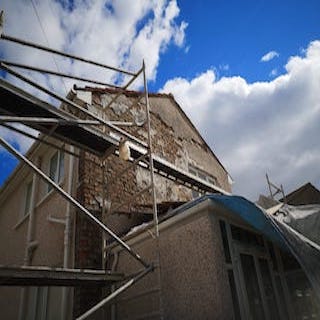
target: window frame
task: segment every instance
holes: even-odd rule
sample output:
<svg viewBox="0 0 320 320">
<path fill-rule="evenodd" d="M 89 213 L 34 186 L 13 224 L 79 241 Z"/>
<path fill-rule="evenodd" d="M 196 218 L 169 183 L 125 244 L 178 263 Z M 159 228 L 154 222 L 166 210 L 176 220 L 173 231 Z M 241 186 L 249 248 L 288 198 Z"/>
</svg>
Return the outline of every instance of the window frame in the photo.
<svg viewBox="0 0 320 320">
<path fill-rule="evenodd" d="M 30 210 L 32 205 L 32 197 L 33 179 L 29 180 L 25 186 L 24 206 L 23 210 L 23 214 L 22 218 L 27 216 L 30 214 Z"/>
<path fill-rule="evenodd" d="M 189 164 L 188 167 L 188 172 L 193 175 L 201 179 L 202 180 L 207 182 L 215 186 L 220 187 L 217 177 L 195 166 L 191 164 Z M 192 196 L 194 199 L 203 195 L 202 193 L 198 191 L 192 190 Z"/>
<path fill-rule="evenodd" d="M 49 178 L 57 184 L 59 184 L 63 181 L 65 172 L 64 164 L 65 158 L 63 151 L 58 150 L 52 154 L 49 159 L 48 168 L 48 174 Z M 47 193 L 51 192 L 53 188 L 50 184 L 47 184 Z M 53 161 L 56 161 L 55 167 L 53 169 L 52 167 Z M 57 160 L 54 160 L 55 156 Z"/>
<path fill-rule="evenodd" d="M 290 312 L 288 306 L 287 301 L 285 306 L 280 306 L 281 300 L 276 282 L 276 275 L 280 275 L 280 268 L 276 273 L 273 267 L 273 262 L 268 241 L 264 235 L 249 227 L 229 219 L 222 216 L 218 216 L 219 225 L 219 229 L 222 248 L 224 255 L 225 266 L 227 271 L 233 271 L 234 280 L 237 294 L 237 302 L 240 307 L 240 315 L 241 319 L 247 319 L 250 314 L 248 302 L 246 284 L 244 280 L 244 273 L 240 260 L 240 254 L 247 254 L 253 257 L 258 278 L 259 289 L 262 295 L 262 300 L 263 304 L 267 303 L 265 295 L 265 291 L 261 276 L 262 276 L 260 266 L 258 262 L 261 258 L 266 260 L 268 264 L 275 299 L 279 315 L 281 319 L 285 319 L 285 314 Z M 231 229 L 232 226 L 237 228 L 241 228 L 244 232 L 254 233 L 263 237 L 263 247 L 254 245 L 253 243 L 248 243 L 237 240 L 233 235 Z M 226 260 L 226 247 L 227 245 L 231 258 L 231 263 Z M 284 294 L 283 298 L 287 300 L 287 291 L 286 293 L 281 278 L 281 289 Z M 274 245 L 273 248 L 276 252 L 277 259 L 278 247 L 277 249 Z M 223 224 L 225 230 L 223 231 L 220 224 Z M 235 313 L 235 305 L 233 300 L 233 307 Z M 289 317 L 291 320 L 291 316 L 289 313 Z M 262 308 L 265 309 L 267 305 Z"/>
</svg>

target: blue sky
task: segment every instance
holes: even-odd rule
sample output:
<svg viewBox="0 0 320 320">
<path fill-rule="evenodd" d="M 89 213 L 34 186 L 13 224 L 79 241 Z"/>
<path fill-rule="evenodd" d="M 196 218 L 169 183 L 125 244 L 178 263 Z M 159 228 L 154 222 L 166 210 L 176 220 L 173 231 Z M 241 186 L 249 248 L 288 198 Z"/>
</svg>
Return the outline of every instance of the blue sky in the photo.
<svg viewBox="0 0 320 320">
<path fill-rule="evenodd" d="M 299 54 L 301 49 L 306 48 L 311 41 L 319 39 L 320 31 L 320 2 L 316 0 L 306 1 L 263 1 L 259 0 L 245 1 L 205 1 L 179 1 L 180 12 L 179 19 L 186 21 L 188 25 L 186 32 L 186 47 L 190 47 L 188 54 L 183 54 L 184 48 L 171 47 L 161 58 L 157 80 L 151 87 L 155 89 L 162 86 L 168 79 L 179 76 L 190 79 L 209 68 L 216 68 L 220 76 L 240 75 L 251 83 L 257 81 L 270 80 L 270 72 L 277 67 L 279 74 L 284 72 L 283 67 L 290 56 Z M 261 56 L 274 49 L 279 53 L 279 57 L 268 63 L 259 63 Z M 229 66 L 229 70 L 223 70 L 223 66 Z"/>
<path fill-rule="evenodd" d="M 230 173 L 235 182 L 233 190 L 254 200 L 259 194 L 267 192 L 264 175 L 267 171 L 275 183 L 282 183 L 287 193 L 308 181 L 320 188 L 320 151 L 318 139 L 320 135 L 320 108 L 318 96 L 320 85 L 320 2 L 311 0 L 305 1 L 168 1 L 90 0 L 67 1 L 33 0 L 50 46 L 110 64 L 137 70 L 141 65 L 142 58 L 146 60 L 150 91 L 172 92 L 177 100 Z M 30 1 L 16 0 L 3 0 L 6 16 L 5 33 L 45 44 L 46 40 Z M 55 69 L 53 59 L 0 42 L 0 55 L 8 59 Z M 60 60 L 56 60 L 60 68 L 83 76 L 92 75 L 98 79 L 113 80 L 112 76 Z M 15 164 L 5 152 L 0 150 L 0 185 L 6 179 Z M 28 140 L 0 128 L 0 134 L 25 152 L 30 144 Z M 65 94 L 61 80 L 27 73 L 36 80 Z M 72 83 L 66 80 L 66 86 L 71 87 Z M 6 78 L 14 83 L 16 79 Z"/>
</svg>

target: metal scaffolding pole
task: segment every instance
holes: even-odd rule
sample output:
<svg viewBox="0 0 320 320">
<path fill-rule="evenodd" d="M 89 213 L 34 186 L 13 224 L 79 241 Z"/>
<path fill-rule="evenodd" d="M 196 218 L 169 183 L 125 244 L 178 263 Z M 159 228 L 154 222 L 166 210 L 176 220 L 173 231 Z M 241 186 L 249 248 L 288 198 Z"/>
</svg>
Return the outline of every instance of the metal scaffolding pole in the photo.
<svg viewBox="0 0 320 320">
<path fill-rule="evenodd" d="M 60 150 L 71 155 L 77 157 L 78 159 L 80 155 L 65 148 L 54 143 L 48 141 L 44 138 L 39 137 L 26 132 L 10 125 L 3 123 L 0 124 L 0 125 L 14 131 L 26 136 L 26 137 L 30 137 L 28 138 L 41 142 L 58 150 Z"/>
<path fill-rule="evenodd" d="M 143 60 L 143 75 L 144 89 L 147 119 L 148 146 L 149 158 L 149 166 L 151 181 L 151 185 L 153 208 L 153 218 L 155 234 L 155 240 L 157 256 L 157 275 L 159 287 L 160 288 L 159 293 L 159 307 L 160 319 L 163 319 L 163 306 L 161 284 L 161 270 L 160 247 L 159 228 L 158 221 L 157 202 L 156 193 L 156 189 L 154 175 L 153 149 L 152 143 L 151 130 L 151 124 L 150 109 L 147 84 L 145 63 Z"/>
<path fill-rule="evenodd" d="M 131 72 L 117 68 L 88 59 L 83 58 L 75 55 L 70 54 L 60 51 L 41 45 L 35 43 L 10 36 L 6 35 L 2 33 L 1 35 L 1 39 L 12 42 L 22 45 L 31 47 L 37 49 L 41 50 L 55 54 L 69 58 L 93 65 L 111 70 L 125 74 L 132 76 L 133 76 L 137 75 L 133 72 Z"/>
<path fill-rule="evenodd" d="M 131 196 L 127 197 L 126 202 L 118 204 L 113 210 L 117 210 L 128 202 L 132 204 L 138 196 L 151 189 L 155 238 L 156 262 L 151 264 L 148 263 L 102 222 L 92 214 L 66 191 L 53 181 L 27 158 L 0 137 L 0 144 L 19 159 L 32 169 L 35 175 L 39 176 L 67 200 L 69 204 L 73 205 L 103 230 L 103 235 L 109 234 L 123 249 L 144 266 L 143 270 L 131 277 L 129 281 L 125 283 L 77 319 L 81 320 L 85 319 L 150 272 L 156 267 L 159 284 L 159 309 L 161 319 L 163 311 L 161 287 L 160 244 L 155 177 L 155 172 L 176 182 L 182 183 L 187 186 L 199 188 L 199 184 L 203 188 L 211 190 L 214 186 L 209 186 L 207 182 L 199 180 L 187 173 L 160 159 L 153 154 L 153 150 L 151 130 L 151 117 L 145 64 L 143 60 L 142 68 L 136 73 L 127 71 L 50 48 L 34 43 L 2 34 L 1 25 L 0 26 L 0 39 L 55 54 L 123 74 L 122 79 L 129 81 L 121 87 L 90 79 L 12 62 L 0 61 L 0 68 L 50 96 L 95 120 L 83 120 L 76 117 L 72 118 L 64 115 L 60 119 L 32 117 L 9 117 L 11 111 L 0 118 L 0 124 L 22 133 L 23 131 L 9 126 L 5 122 L 18 122 L 31 124 L 35 122 L 40 124 L 53 125 L 52 132 L 60 125 L 86 126 L 93 125 L 103 126 L 102 132 L 112 136 L 106 132 L 107 127 L 111 132 L 125 137 L 132 142 L 131 147 L 133 163 L 128 166 L 118 175 L 122 175 L 135 165 L 139 165 L 150 172 L 151 184 Z M 139 126 L 134 122 L 108 121 L 71 100 L 51 91 L 42 85 L 14 70 L 10 66 L 49 74 L 111 87 L 115 89 L 110 95 L 111 101 L 103 108 L 108 109 L 142 73 L 144 91 L 142 97 L 145 101 L 147 143 L 135 136 L 135 132 L 123 130 L 117 126 Z M 106 213 L 105 203 L 106 197 L 105 182 L 105 159 L 102 155 L 102 188 L 102 216 Z M 40 138 L 35 137 L 30 134 L 24 134 L 60 149 L 64 150 L 53 143 L 44 141 Z M 117 144 L 117 139 L 104 156 L 105 157 L 115 151 Z M 68 153 L 78 156 L 73 150 Z M 76 140 L 71 139 L 71 143 L 76 144 Z"/>
<path fill-rule="evenodd" d="M 26 65 L 9 61 L 4 60 L 0 60 L 0 62 L 1 62 L 9 66 L 39 72 L 62 77 L 81 81 L 100 85 L 105 86 L 116 89 L 122 89 L 122 87 L 114 85 L 105 82 L 97 81 L 92 79 L 71 75 L 65 73 L 59 72 L 57 72 L 52 70 L 31 66 Z"/>
<path fill-rule="evenodd" d="M 77 320 L 82 320 L 86 319 L 95 312 L 109 302 L 116 297 L 121 293 L 137 282 L 137 281 L 141 279 L 146 275 L 153 270 L 154 267 L 151 264 L 150 266 L 146 268 L 137 275 L 131 279 L 112 293 L 105 298 L 93 307 L 76 319 Z"/>
<path fill-rule="evenodd" d="M 4 139 L 0 137 L 0 144 L 16 157 L 27 165 L 37 174 L 50 185 L 68 201 L 71 203 L 90 219 L 93 222 L 101 228 L 105 232 L 108 234 L 117 242 L 132 256 L 138 261 L 145 267 L 149 267 L 149 264 L 146 262 L 122 240 L 112 231 L 108 228 L 99 220 L 77 201 L 65 191 L 57 184 L 53 181 L 39 169 L 28 159 L 4 140 Z"/>
<path fill-rule="evenodd" d="M 154 177 L 154 165 L 153 161 L 152 144 L 151 129 L 150 108 L 149 102 L 148 91 L 146 76 L 145 64 L 143 60 L 143 78 L 144 86 L 145 102 L 146 106 L 147 122 L 148 144 L 149 159 L 150 167 L 151 187 L 152 192 L 153 212 L 153 216 L 155 232 L 155 237 L 159 237 L 158 217 L 157 212 L 157 206 L 156 193 Z"/>
<path fill-rule="evenodd" d="M 83 112 L 94 119 L 99 121 L 102 125 L 106 125 L 107 126 L 113 130 L 142 146 L 146 147 L 147 145 L 142 141 L 131 135 L 124 130 L 123 130 L 119 128 L 107 121 L 95 115 L 94 113 L 90 112 L 84 108 L 70 100 L 65 98 L 60 95 L 53 92 L 38 84 L 30 79 L 15 71 L 11 68 L 0 62 L 0 67 L 5 70 L 9 73 L 31 85 L 58 100 L 67 104 L 72 107 L 76 108 L 78 110 Z"/>
</svg>

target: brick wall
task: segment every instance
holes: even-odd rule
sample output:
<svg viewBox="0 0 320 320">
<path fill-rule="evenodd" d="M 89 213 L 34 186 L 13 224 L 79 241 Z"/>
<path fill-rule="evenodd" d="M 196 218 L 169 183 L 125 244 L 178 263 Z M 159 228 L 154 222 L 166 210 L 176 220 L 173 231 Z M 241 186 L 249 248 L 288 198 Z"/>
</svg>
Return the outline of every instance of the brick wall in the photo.
<svg viewBox="0 0 320 320">
<path fill-rule="evenodd" d="M 88 218 L 78 211 L 76 212 L 75 239 L 75 268 L 86 269 L 101 269 L 102 265 L 102 233 L 99 227 L 92 223 Z M 79 186 L 77 190 L 77 200 L 94 214 L 97 218 L 101 220 L 101 211 L 93 210 L 92 201 L 94 193 L 101 194 L 101 169 L 97 158 L 82 152 L 79 161 Z M 101 288 L 96 288 L 76 287 L 74 291 L 74 317 L 77 317 L 99 302 L 102 293 Z"/>
</svg>

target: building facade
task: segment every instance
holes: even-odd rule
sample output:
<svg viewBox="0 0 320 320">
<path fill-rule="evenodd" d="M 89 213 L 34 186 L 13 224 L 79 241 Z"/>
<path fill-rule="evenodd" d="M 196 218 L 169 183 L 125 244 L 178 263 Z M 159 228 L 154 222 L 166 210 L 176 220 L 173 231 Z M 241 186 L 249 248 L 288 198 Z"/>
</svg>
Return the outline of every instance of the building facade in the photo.
<svg viewBox="0 0 320 320">
<path fill-rule="evenodd" d="M 63 267 L 74 268 L 100 269 L 105 266 L 106 258 L 103 248 L 109 239 L 103 237 L 102 232 L 64 200 L 57 192 L 21 163 L 0 191 L 0 232 L 1 236 L 0 255 L 2 265 Z M 103 159 L 48 138 L 49 143 L 59 144 L 62 149 L 77 153 L 76 157 L 36 141 L 26 155 L 45 173 L 101 220 L 117 234 L 123 235 L 132 227 L 150 219 L 148 212 L 152 200 L 150 192 L 145 193 L 120 209 L 114 212 L 102 209 L 101 198 L 106 206 L 112 208 L 145 187 L 151 181 L 147 170 L 142 167 L 134 167 L 118 179 L 117 176 L 129 163 L 120 159 L 116 153 Z M 153 149 L 155 156 L 164 159 L 181 170 L 188 172 L 217 187 L 227 191 L 231 190 L 227 172 L 171 95 L 159 94 L 150 94 L 150 100 Z M 0 305 L 7 319 L 70 319 L 81 314 L 101 299 L 102 289 L 43 287 L 18 288 L 14 287 L 1 287 Z M 73 100 L 87 108 L 92 112 L 108 120 L 133 122 L 137 125 L 126 130 L 141 139 L 146 139 L 145 120 L 141 111 L 143 107 L 142 94 L 137 92 L 123 92 L 114 104 L 107 106 L 111 99 L 120 92 L 90 88 L 69 94 Z M 161 176 L 156 176 L 157 202 L 187 202 L 200 194 Z M 85 117 L 80 112 L 76 114 L 80 119 Z M 65 105 L 61 108 L 68 109 Z"/>
</svg>

